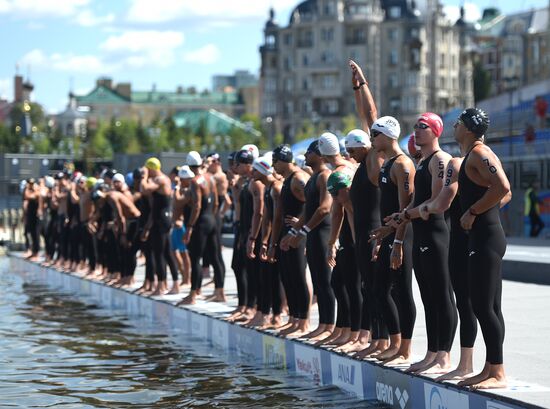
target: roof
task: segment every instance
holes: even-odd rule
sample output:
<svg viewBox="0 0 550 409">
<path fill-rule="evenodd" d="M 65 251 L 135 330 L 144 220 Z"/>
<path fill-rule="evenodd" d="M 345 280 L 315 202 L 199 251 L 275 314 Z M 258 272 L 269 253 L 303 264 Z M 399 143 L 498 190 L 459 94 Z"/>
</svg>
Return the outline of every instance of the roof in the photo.
<svg viewBox="0 0 550 409">
<path fill-rule="evenodd" d="M 197 111 L 179 112 L 172 117 L 177 127 L 183 127 L 188 128 L 195 132 L 197 132 L 202 126 L 206 126 L 208 132 L 212 134 L 228 134 L 231 130 L 233 128 L 237 127 L 257 136 L 261 136 L 260 132 L 252 128 L 248 125 L 225 114 L 213 109 L 205 111 Z"/>
<path fill-rule="evenodd" d="M 296 6 L 291 13 L 289 23 L 291 25 L 296 22 L 299 22 L 303 18 L 307 19 L 311 19 L 312 16 L 317 13 L 317 0 L 306 0 Z"/>
<path fill-rule="evenodd" d="M 201 105 L 214 104 L 218 105 L 235 104 L 239 102 L 239 96 L 236 91 L 228 92 L 214 92 L 206 94 L 197 93 L 193 94 L 187 93 L 168 92 L 158 91 L 134 91 L 131 95 L 132 103 L 141 104 L 178 104 Z"/>
<path fill-rule="evenodd" d="M 181 105 L 230 105 L 238 103 L 240 101 L 238 92 L 234 91 L 228 92 L 214 92 L 206 94 L 194 93 L 196 94 L 174 92 L 154 91 L 133 91 L 131 94 L 131 99 L 126 98 L 115 91 L 104 86 L 100 85 L 86 95 L 75 97 L 79 105 L 106 104 L 127 104 L 131 103 L 138 104 L 159 104 L 164 105 L 168 104 Z"/>
<path fill-rule="evenodd" d="M 532 34 L 548 30 L 549 12 L 548 8 L 543 8 L 539 9 L 533 9 L 528 11 L 524 11 L 508 15 L 499 15 L 493 18 L 478 21 L 481 25 L 478 36 L 491 36 L 498 37 L 512 34 L 521 35 L 528 33 Z"/>
</svg>

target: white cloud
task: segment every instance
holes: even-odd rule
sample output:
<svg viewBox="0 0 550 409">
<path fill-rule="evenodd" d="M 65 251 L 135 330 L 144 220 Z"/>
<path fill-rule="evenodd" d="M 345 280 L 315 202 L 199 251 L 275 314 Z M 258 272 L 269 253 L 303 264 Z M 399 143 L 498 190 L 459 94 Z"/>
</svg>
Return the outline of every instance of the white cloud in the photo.
<svg viewBox="0 0 550 409">
<path fill-rule="evenodd" d="M 96 16 L 91 10 L 85 9 L 87 10 L 80 11 L 76 16 L 76 22 L 80 25 L 86 27 L 91 27 L 99 25 L 104 24 L 112 23 L 116 16 L 112 13 L 102 16 Z"/>
<path fill-rule="evenodd" d="M 98 74 L 112 71 L 115 68 L 105 64 L 99 57 L 92 55 L 81 55 L 54 53 L 49 55 L 39 49 L 33 49 L 22 57 L 19 62 L 23 66 L 30 66 L 34 69 L 48 69 L 60 71 L 65 71 L 83 73 L 94 73 Z"/>
<path fill-rule="evenodd" d="M 176 50 L 184 43 L 184 37 L 183 33 L 174 31 L 161 31 L 148 30 L 144 31 L 128 31 L 108 37 L 98 48 L 108 54 L 108 58 L 117 58 L 123 61 L 123 64 L 131 68 L 138 68 L 146 66 L 156 66 L 165 67 L 171 65 L 175 60 Z"/>
<path fill-rule="evenodd" d="M 219 49 L 215 44 L 209 44 L 196 50 L 188 52 L 184 54 L 183 58 L 185 62 L 189 62 L 206 65 L 212 64 L 218 61 L 221 57 L 221 53 Z"/>
<path fill-rule="evenodd" d="M 464 5 L 465 16 L 465 20 L 469 22 L 475 22 L 482 18 L 482 14 L 480 10 L 479 6 L 473 3 L 466 2 Z M 455 22 L 459 19 L 460 15 L 460 7 L 458 6 L 448 5 L 443 8 L 444 12 L 451 22 Z"/>
<path fill-rule="evenodd" d="M 65 17 L 75 14 L 77 10 L 88 4 L 91 0 L 0 0 L 0 13 L 8 13 L 20 16 L 29 17 L 44 16 Z"/>
<path fill-rule="evenodd" d="M 0 81 L 0 98 L 3 99 L 11 100 L 13 97 L 13 79 L 9 78 L 1 78 Z"/>
<path fill-rule="evenodd" d="M 214 21 L 235 22 L 245 19 L 252 18 L 260 18 L 267 19 L 269 9 L 274 1 L 268 0 L 258 0 L 254 1 L 246 0 L 235 0 L 231 1 L 223 0 L 196 1 L 184 0 L 131 0 L 131 5 L 127 15 L 127 19 L 132 22 L 145 23 L 157 23 L 180 20 L 193 20 L 197 18 L 201 18 L 206 22 Z M 286 10 L 296 5 L 296 0 L 277 0 L 277 10 Z"/>
</svg>

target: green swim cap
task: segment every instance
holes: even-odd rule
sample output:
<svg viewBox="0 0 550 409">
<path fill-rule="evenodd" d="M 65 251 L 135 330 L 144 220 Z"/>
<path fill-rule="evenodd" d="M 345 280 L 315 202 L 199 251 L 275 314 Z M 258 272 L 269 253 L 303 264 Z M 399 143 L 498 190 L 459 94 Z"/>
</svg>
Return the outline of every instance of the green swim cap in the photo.
<svg viewBox="0 0 550 409">
<path fill-rule="evenodd" d="M 340 189 L 350 187 L 352 183 L 352 179 L 348 174 L 338 171 L 336 171 L 330 175 L 327 181 L 327 189 L 332 196 L 336 195 Z"/>
</svg>

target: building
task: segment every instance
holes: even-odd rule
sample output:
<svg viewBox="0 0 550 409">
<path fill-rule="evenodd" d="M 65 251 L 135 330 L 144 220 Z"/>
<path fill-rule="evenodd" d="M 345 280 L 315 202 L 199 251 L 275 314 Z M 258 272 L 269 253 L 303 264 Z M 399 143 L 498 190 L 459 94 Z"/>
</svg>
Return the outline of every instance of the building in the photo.
<svg viewBox="0 0 550 409">
<path fill-rule="evenodd" d="M 213 91 L 220 92 L 229 87 L 238 90 L 245 87 L 256 86 L 258 83 L 258 78 L 247 70 L 236 70 L 234 74 L 230 75 L 217 75 L 213 76 L 212 81 L 212 87 Z"/>
<path fill-rule="evenodd" d="M 69 95 L 69 102 L 66 110 L 54 117 L 54 123 L 64 136 L 71 137 L 77 137 L 86 138 L 87 119 L 85 113 L 77 109 L 77 101 L 72 91 Z"/>
<path fill-rule="evenodd" d="M 491 95 L 495 95 L 546 79 L 550 78 L 550 63 L 549 8 L 534 9 L 509 15 L 502 15 L 497 8 L 489 8 L 484 10 L 482 19 L 479 23 L 479 29 L 474 37 L 476 52 L 485 69 L 491 74 Z"/>
<path fill-rule="evenodd" d="M 96 125 L 98 121 L 109 121 L 114 118 L 126 118 L 141 121 L 146 124 L 150 123 L 153 119 L 169 117 L 179 112 L 214 109 L 233 117 L 240 117 L 245 111 L 245 106 L 239 93 L 233 89 L 221 92 L 203 92 L 199 93 L 192 90 L 184 91 L 182 87 L 178 87 L 175 91 L 158 91 L 154 85 L 150 90 L 134 91 L 129 83 L 122 83 L 114 85 L 110 78 L 101 78 L 96 81 L 96 86 L 90 93 L 76 97 L 76 105 L 79 110 L 87 112 L 87 117 L 92 127 Z"/>
<path fill-rule="evenodd" d="M 419 12 L 413 0 L 308 0 L 301 3 L 292 11 L 288 25 L 279 27 L 272 10 L 264 29 L 264 42 L 260 48 L 261 59 L 260 90 L 261 117 L 270 127 L 270 136 L 281 131 L 286 142 L 292 142 L 294 136 L 305 123 L 312 123 L 317 131 L 325 129 L 336 131 L 342 129 L 342 117 L 351 114 L 356 115 L 347 60 L 354 59 L 363 67 L 381 115 L 393 115 L 399 118 L 404 132 L 410 131 L 418 115 L 424 111 L 445 112 L 451 108 L 473 104 L 471 56 L 460 45 L 464 27 L 450 22 L 443 14 L 441 4 L 429 5 L 425 16 Z"/>
</svg>

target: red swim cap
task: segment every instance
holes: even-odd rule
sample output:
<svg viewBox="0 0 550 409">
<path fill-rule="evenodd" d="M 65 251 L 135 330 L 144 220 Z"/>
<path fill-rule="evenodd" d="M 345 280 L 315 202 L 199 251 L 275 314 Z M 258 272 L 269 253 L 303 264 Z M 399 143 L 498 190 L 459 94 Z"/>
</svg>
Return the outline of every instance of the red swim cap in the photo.
<svg viewBox="0 0 550 409">
<path fill-rule="evenodd" d="M 418 153 L 419 149 L 415 142 L 415 133 L 411 134 L 408 140 L 408 151 L 411 157 L 413 157 Z"/>
<path fill-rule="evenodd" d="M 428 112 L 421 115 L 418 119 L 418 121 L 424 123 L 429 126 L 429 127 L 437 137 L 440 137 L 443 131 L 443 123 L 441 117 L 436 114 Z"/>
</svg>

